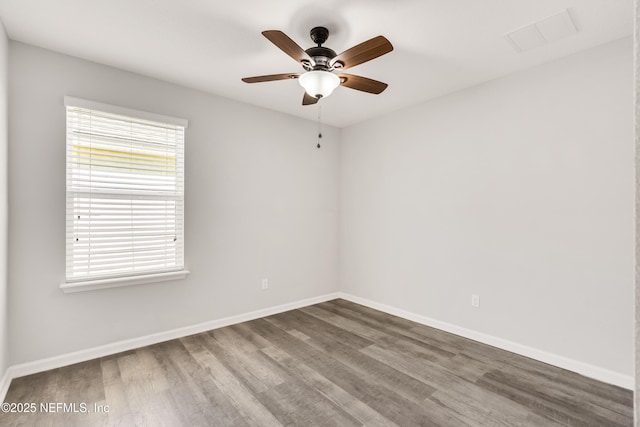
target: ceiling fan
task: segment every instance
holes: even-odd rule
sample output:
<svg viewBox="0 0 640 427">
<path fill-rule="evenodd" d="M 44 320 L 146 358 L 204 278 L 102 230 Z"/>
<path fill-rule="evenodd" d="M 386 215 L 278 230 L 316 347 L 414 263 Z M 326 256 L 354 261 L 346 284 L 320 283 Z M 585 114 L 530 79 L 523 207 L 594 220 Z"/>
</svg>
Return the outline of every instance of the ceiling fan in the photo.
<svg viewBox="0 0 640 427">
<path fill-rule="evenodd" d="M 329 30 L 324 27 L 314 27 L 310 32 L 311 39 L 318 45 L 305 50 L 285 34 L 277 30 L 270 30 L 261 32 L 265 37 L 302 66 L 305 73 L 290 73 L 241 78 L 245 83 L 253 83 L 291 79 L 298 79 L 300 83 L 305 89 L 302 105 L 316 104 L 320 98 L 329 96 L 336 87 L 340 85 L 352 89 L 374 94 L 379 94 L 387 88 L 388 84 L 365 77 L 343 73 L 336 74 L 334 71 L 350 68 L 381 56 L 393 50 L 391 43 L 384 36 L 378 36 L 357 45 L 337 55 L 333 50 L 323 46 L 329 36 Z"/>
</svg>

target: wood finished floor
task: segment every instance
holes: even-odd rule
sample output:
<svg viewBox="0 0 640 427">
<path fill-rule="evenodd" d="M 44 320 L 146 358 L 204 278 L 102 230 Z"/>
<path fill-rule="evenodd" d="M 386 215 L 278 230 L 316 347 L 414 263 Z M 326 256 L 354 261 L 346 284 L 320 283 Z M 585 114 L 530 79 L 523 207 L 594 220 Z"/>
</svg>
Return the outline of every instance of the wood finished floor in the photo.
<svg viewBox="0 0 640 427">
<path fill-rule="evenodd" d="M 17 379 L 12 382 L 5 402 L 37 403 L 37 413 L 0 413 L 0 426 L 279 426 L 352 426 L 361 425 L 384 426 L 632 426 L 632 393 L 558 368 L 342 300 L 335 300 L 300 309 Z M 95 405 L 109 405 L 109 413 L 42 413 L 39 404 L 49 402 L 85 404 L 90 412 Z"/>
</svg>

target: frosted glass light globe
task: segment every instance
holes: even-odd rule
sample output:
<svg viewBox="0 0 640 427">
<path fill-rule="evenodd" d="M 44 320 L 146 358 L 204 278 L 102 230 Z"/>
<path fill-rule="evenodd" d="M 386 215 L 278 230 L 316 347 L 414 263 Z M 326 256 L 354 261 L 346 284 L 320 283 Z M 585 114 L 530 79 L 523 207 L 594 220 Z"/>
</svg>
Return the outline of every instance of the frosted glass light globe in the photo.
<svg viewBox="0 0 640 427">
<path fill-rule="evenodd" d="M 310 96 L 317 98 L 324 98 L 330 95 L 336 87 L 340 86 L 340 79 L 337 75 L 327 71 L 316 70 L 314 71 L 310 71 L 303 74 L 299 77 L 299 82 L 300 84 Z"/>
</svg>

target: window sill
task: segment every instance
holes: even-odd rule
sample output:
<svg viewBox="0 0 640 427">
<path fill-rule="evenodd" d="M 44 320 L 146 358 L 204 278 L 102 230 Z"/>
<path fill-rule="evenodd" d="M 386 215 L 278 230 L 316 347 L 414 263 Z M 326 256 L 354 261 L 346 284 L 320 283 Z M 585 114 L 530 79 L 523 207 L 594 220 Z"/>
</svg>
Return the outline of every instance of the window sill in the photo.
<svg viewBox="0 0 640 427">
<path fill-rule="evenodd" d="M 64 283 L 60 285 L 60 289 L 65 293 L 72 293 L 103 289 L 141 284 L 158 282 L 172 280 L 184 279 L 190 272 L 187 270 L 182 270 L 178 271 L 143 275 L 103 279 Z"/>
</svg>

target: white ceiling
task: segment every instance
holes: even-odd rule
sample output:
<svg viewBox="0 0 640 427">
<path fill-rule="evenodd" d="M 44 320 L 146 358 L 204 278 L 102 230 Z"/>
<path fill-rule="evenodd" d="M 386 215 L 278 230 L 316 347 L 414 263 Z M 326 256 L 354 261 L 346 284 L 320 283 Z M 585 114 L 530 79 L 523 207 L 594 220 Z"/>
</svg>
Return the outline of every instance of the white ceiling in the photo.
<svg viewBox="0 0 640 427">
<path fill-rule="evenodd" d="M 389 88 L 380 95 L 371 95 L 341 87 L 321 102 L 323 122 L 343 127 L 470 86 L 630 35 L 633 30 L 633 0 L 241 0 L 0 0 L 0 16 L 11 39 L 27 43 L 312 120 L 317 119 L 317 106 L 301 106 L 303 90 L 296 81 L 288 80 L 254 84 L 241 83 L 241 77 L 301 71 L 301 67 L 260 34 L 263 30 L 282 30 L 305 49 L 312 46 L 308 31 L 316 25 L 326 26 L 331 33 L 326 45 L 339 53 L 356 44 L 378 35 L 385 35 L 395 47 L 393 52 L 347 71 L 389 83 Z M 525 52 L 517 52 L 502 35 L 560 12 L 568 10 L 579 32 L 565 38 Z"/>
</svg>

